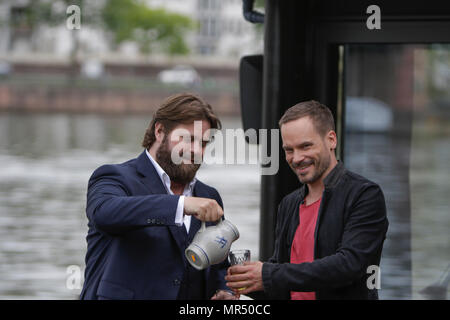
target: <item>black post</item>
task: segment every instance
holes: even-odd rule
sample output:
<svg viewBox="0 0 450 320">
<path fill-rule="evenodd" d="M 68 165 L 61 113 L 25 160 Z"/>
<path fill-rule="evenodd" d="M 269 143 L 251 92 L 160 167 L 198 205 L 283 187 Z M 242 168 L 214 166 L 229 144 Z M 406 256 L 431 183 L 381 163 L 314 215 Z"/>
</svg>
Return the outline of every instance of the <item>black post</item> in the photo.
<svg viewBox="0 0 450 320">
<path fill-rule="evenodd" d="M 280 48 L 281 44 L 280 31 L 280 21 L 281 17 L 280 10 L 280 4 L 276 1 L 271 1 L 266 1 L 265 32 L 265 39 L 263 77 L 263 100 L 262 127 L 268 129 L 272 129 L 276 128 L 276 121 L 279 114 L 281 77 L 280 62 Z M 260 260 L 265 261 L 272 255 L 275 242 L 274 233 L 277 205 L 278 201 L 277 192 L 279 189 L 279 182 L 278 175 L 262 175 L 261 180 L 261 207 L 260 212 L 261 216 L 260 227 L 260 247 L 259 252 L 260 256 Z M 269 144 L 266 146 L 262 145 L 264 155 L 267 149 L 271 149 Z M 275 150 L 270 150 L 270 152 L 275 152 Z"/>
<path fill-rule="evenodd" d="M 301 100 L 310 97 L 307 93 L 309 85 L 306 76 L 305 65 L 311 65 L 305 62 L 306 55 L 305 50 L 309 47 L 305 45 L 305 21 L 301 19 L 307 11 L 308 1 L 294 0 L 266 0 L 265 9 L 265 38 L 263 80 L 263 103 L 262 128 L 269 129 L 278 129 L 278 122 L 285 110 Z M 300 186 L 299 182 L 286 163 L 281 147 L 281 136 L 278 150 L 271 150 L 270 144 L 261 146 L 264 154 L 271 155 L 273 151 L 279 155 L 279 169 L 276 175 L 261 175 L 261 203 L 260 240 L 260 260 L 265 261 L 272 256 L 275 238 L 276 217 L 278 205 L 284 196 Z"/>
</svg>

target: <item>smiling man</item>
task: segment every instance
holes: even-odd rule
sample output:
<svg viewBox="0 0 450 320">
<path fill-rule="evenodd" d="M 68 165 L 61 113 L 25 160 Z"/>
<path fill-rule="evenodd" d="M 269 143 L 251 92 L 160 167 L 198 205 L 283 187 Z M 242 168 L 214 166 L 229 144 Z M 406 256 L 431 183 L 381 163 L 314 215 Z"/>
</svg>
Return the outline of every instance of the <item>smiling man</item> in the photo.
<svg viewBox="0 0 450 320">
<path fill-rule="evenodd" d="M 382 248 L 388 226 L 384 196 L 379 186 L 363 177 L 346 170 L 342 162 L 337 161 L 335 154 L 337 140 L 332 113 L 327 107 L 315 101 L 306 101 L 289 108 L 279 121 L 284 150 L 287 162 L 300 181 L 302 186 L 284 198 L 279 205 L 275 235 L 275 247 L 273 256 L 266 262 L 252 262 L 230 267 L 227 273 L 227 285 L 239 294 L 247 294 L 255 298 L 287 299 L 298 300 L 333 299 L 378 299 L 378 292 L 367 284 L 369 266 L 379 266 Z"/>
<path fill-rule="evenodd" d="M 226 289 L 224 278 L 227 264 L 223 263 L 200 271 L 193 268 L 184 256 L 185 250 L 204 221 L 209 225 L 223 216 L 223 204 L 218 191 L 194 178 L 200 166 L 211 129 L 220 129 L 220 121 L 213 112 L 210 105 L 197 96 L 185 93 L 168 97 L 156 112 L 144 136 L 142 153 L 137 157 L 121 164 L 103 165 L 92 174 L 88 185 L 86 213 L 89 221 L 88 226 L 85 280 L 80 299 L 166 299 L 229 299 L 233 297 L 220 289 Z"/>
</svg>

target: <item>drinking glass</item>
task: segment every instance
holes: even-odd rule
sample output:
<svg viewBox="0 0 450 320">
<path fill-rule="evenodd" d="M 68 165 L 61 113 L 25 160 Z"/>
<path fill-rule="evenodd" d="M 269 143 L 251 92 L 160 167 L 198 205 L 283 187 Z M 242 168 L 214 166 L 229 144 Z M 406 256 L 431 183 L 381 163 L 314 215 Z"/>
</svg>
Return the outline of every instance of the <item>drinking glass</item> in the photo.
<svg viewBox="0 0 450 320">
<path fill-rule="evenodd" d="M 229 252 L 229 261 L 231 265 L 239 265 L 237 264 L 243 265 L 245 261 L 250 261 L 251 256 L 250 254 L 250 250 L 246 249 L 241 249 L 243 250 L 233 250 Z M 245 289 L 245 287 L 241 288 L 239 288 L 238 291 L 241 291 Z"/>
<path fill-rule="evenodd" d="M 244 262 L 249 261 L 250 261 L 251 254 L 250 256 L 250 250 L 246 249 L 241 249 L 243 250 L 233 250 L 229 252 L 229 261 L 231 265 L 244 264 Z"/>
</svg>

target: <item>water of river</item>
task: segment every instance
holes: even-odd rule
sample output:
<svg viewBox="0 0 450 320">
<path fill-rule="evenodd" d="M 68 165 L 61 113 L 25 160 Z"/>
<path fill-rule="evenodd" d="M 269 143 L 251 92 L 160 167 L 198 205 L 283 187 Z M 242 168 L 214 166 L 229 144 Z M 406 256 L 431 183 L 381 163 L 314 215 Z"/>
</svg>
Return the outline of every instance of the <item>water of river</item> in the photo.
<svg viewBox="0 0 450 320">
<path fill-rule="evenodd" d="M 76 299 L 81 291 L 73 277 L 78 266 L 83 273 L 86 244 L 87 221 L 85 215 L 85 205 L 87 181 L 95 168 L 106 163 L 119 163 L 135 157 L 143 150 L 140 145 L 150 117 L 136 116 L 75 115 L 61 114 L 0 114 L 0 299 Z M 199 179 L 216 187 L 223 198 L 226 217 L 238 226 L 242 237 L 232 245 L 234 249 L 245 248 L 250 249 L 253 257 L 258 257 L 259 222 L 259 200 L 260 178 L 258 165 L 224 165 L 212 164 L 202 166 L 198 173 Z M 224 118 L 223 122 L 224 128 L 239 127 L 239 118 Z"/>
<path fill-rule="evenodd" d="M 80 292 L 79 283 L 73 278 L 77 269 L 83 273 L 86 244 L 87 221 L 85 215 L 85 202 L 87 181 L 95 168 L 106 163 L 119 163 L 135 157 L 142 151 L 140 143 L 150 118 L 145 116 L 122 116 L 67 114 L 25 114 L 3 113 L 0 117 L 0 299 L 76 299 Z M 253 260 L 258 258 L 260 183 L 259 166 L 254 164 L 240 165 L 226 165 L 212 164 L 203 166 L 197 174 L 200 179 L 218 189 L 223 199 L 227 218 L 238 226 L 242 237 L 232 245 L 234 249 L 247 248 L 251 250 Z M 386 244 L 387 250 L 383 256 L 381 297 L 385 299 L 402 298 L 402 286 L 410 280 L 410 271 L 404 275 L 403 268 L 410 258 L 408 253 L 403 257 L 402 220 L 394 215 L 390 216 L 391 228 Z M 240 128 L 240 118 L 224 118 L 224 128 Z"/>
</svg>

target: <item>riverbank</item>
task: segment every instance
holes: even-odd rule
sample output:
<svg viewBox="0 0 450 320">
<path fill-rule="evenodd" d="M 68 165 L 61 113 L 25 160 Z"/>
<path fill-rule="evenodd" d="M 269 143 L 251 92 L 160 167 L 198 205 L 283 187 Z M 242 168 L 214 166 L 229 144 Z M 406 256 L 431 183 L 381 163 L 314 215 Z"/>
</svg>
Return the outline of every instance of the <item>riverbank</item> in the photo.
<svg viewBox="0 0 450 320">
<path fill-rule="evenodd" d="M 65 86 L 61 87 L 35 86 L 15 86 L 0 84 L 0 111 L 43 112 L 66 112 L 83 113 L 87 112 L 98 113 L 153 113 L 164 99 L 171 94 L 177 92 L 186 91 L 193 92 L 201 96 L 210 103 L 214 110 L 220 115 L 239 115 L 239 106 L 238 95 L 230 92 L 207 92 L 189 88 L 172 88 L 172 90 L 145 90 L 105 88 L 85 88 Z"/>
<path fill-rule="evenodd" d="M 41 112 L 108 113 L 118 114 L 125 113 L 152 113 L 166 97 L 174 93 L 183 92 L 192 92 L 201 96 L 211 104 L 213 108 L 219 115 L 240 116 L 238 77 L 236 69 L 227 67 L 213 68 L 209 66 L 196 69 L 202 79 L 193 85 L 169 84 L 161 83 L 157 77 L 159 72 L 169 66 L 137 65 L 112 65 L 104 64 L 103 75 L 93 78 L 82 76 L 78 66 L 52 64 L 14 64 L 10 74 L 4 75 L 0 78 L 0 111 Z"/>
</svg>

